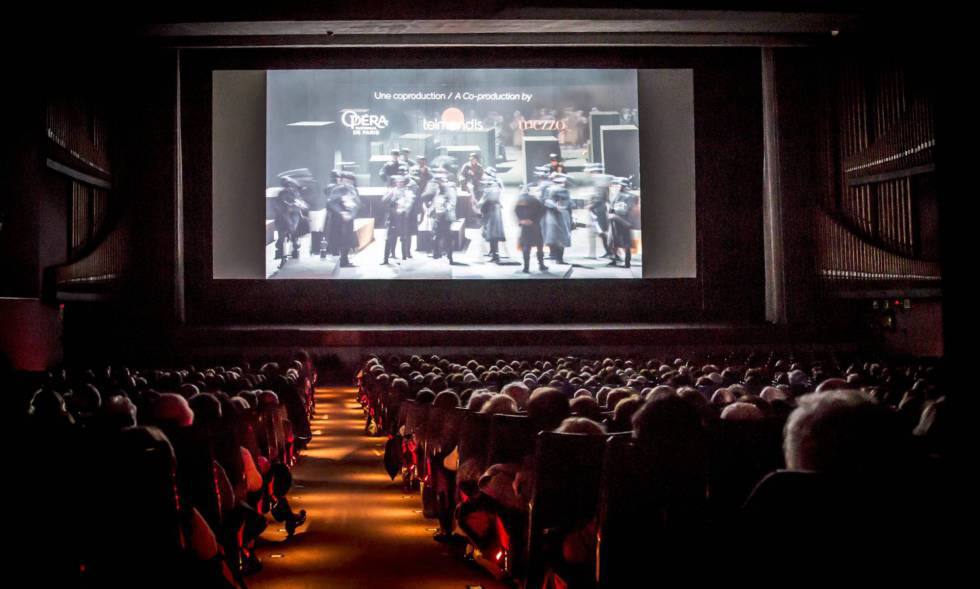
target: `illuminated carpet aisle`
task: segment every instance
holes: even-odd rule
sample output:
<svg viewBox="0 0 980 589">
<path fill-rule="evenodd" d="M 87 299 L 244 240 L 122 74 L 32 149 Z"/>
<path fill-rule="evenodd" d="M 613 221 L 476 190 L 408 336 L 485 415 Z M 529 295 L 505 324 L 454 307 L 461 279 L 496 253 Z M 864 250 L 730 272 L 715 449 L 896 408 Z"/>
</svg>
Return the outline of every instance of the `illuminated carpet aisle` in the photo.
<svg viewBox="0 0 980 589">
<path fill-rule="evenodd" d="M 353 388 L 331 387 L 317 390 L 317 418 L 313 425 L 314 437 L 294 471 L 294 487 L 289 496 L 295 510 L 307 509 L 308 522 L 288 541 L 280 524 L 272 523 L 263 535 L 264 541 L 258 552 L 265 566 L 264 570 L 248 579 L 249 587 L 256 589 L 315 588 L 319 589 L 352 588 L 362 589 L 383 588 L 442 589 L 481 585 L 486 588 L 502 587 L 488 576 L 450 556 L 447 547 L 430 539 L 436 522 L 422 518 L 418 494 L 405 495 L 397 482 L 392 482 L 384 472 L 382 461 L 384 437 L 367 437 L 363 432 L 364 419 Z"/>
</svg>

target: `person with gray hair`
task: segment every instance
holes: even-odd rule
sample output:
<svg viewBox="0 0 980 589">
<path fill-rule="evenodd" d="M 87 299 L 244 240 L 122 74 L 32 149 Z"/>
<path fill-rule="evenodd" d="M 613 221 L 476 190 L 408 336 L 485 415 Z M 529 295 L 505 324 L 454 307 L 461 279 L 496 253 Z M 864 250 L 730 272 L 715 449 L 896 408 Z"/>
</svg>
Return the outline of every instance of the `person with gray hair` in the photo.
<svg viewBox="0 0 980 589">
<path fill-rule="evenodd" d="M 790 414 L 784 433 L 784 453 L 787 467 L 791 470 L 817 471 L 829 474 L 867 476 L 895 466 L 902 443 L 902 437 L 895 416 L 884 407 L 876 403 L 869 395 L 857 390 L 847 389 L 808 394 L 799 399 L 797 408 Z"/>
<path fill-rule="evenodd" d="M 593 397 L 589 396 L 580 396 L 572 399 L 570 403 L 570 410 L 572 415 L 591 419 L 597 422 L 601 422 L 604 418 L 602 410 Z"/>
<path fill-rule="evenodd" d="M 467 409 L 473 411 L 479 411 L 487 401 L 493 397 L 493 393 L 485 389 L 477 389 L 471 394 L 467 404 Z"/>
<path fill-rule="evenodd" d="M 517 405 L 518 409 L 523 410 L 526 408 L 531 392 L 529 387 L 522 382 L 515 381 L 507 384 L 502 387 L 500 392 L 512 398 Z"/>
<path fill-rule="evenodd" d="M 478 412 L 486 414 L 518 414 L 516 402 L 510 397 L 503 394 L 495 394 L 484 403 Z"/>
<path fill-rule="evenodd" d="M 565 418 L 555 431 L 559 433 L 594 435 L 604 435 L 606 431 L 605 427 L 601 424 L 592 419 L 585 417 L 574 416 Z"/>
<path fill-rule="evenodd" d="M 737 401 L 728 405 L 721 411 L 721 420 L 744 422 L 751 421 L 762 421 L 766 418 L 762 411 L 754 404 L 742 401 Z"/>
<path fill-rule="evenodd" d="M 907 549 L 909 541 L 930 539 L 919 543 L 915 561 L 901 567 L 903 576 L 919 563 L 937 562 L 922 554 L 934 550 L 950 517 L 947 506 L 917 479 L 922 473 L 907 445 L 910 436 L 895 413 L 860 390 L 846 389 L 807 394 L 799 398 L 797 408 L 791 413 L 784 430 L 784 448 L 787 470 L 770 473 L 756 487 L 742 509 L 742 530 L 753 537 L 741 541 L 771 546 L 776 550 L 770 557 L 786 560 L 833 546 L 835 558 L 827 560 L 827 566 L 850 575 L 857 571 L 872 572 L 878 576 L 889 569 L 881 565 Z"/>
</svg>

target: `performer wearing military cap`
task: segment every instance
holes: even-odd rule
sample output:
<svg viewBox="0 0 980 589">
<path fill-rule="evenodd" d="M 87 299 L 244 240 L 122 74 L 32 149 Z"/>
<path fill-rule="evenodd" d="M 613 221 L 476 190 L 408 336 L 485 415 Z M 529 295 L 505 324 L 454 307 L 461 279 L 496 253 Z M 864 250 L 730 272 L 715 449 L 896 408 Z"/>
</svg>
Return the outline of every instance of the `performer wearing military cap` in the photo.
<svg viewBox="0 0 980 589">
<path fill-rule="evenodd" d="M 450 264 L 454 263 L 453 259 L 452 234 L 451 225 L 456 219 L 456 208 L 457 194 L 455 185 L 451 182 L 445 173 L 437 173 L 429 184 L 423 199 L 429 207 L 431 217 L 433 221 L 433 235 L 434 239 L 433 254 L 433 259 L 440 259 L 445 251 Z"/>
<path fill-rule="evenodd" d="M 298 260 L 300 251 L 298 229 L 300 219 L 309 209 L 308 205 L 300 198 L 301 186 L 297 180 L 289 176 L 280 176 L 281 188 L 277 197 L 274 202 L 275 212 L 274 220 L 277 236 L 275 247 L 275 259 L 281 260 L 280 267 L 285 265 L 287 258 L 285 252 L 285 241 L 290 241 L 292 245 L 291 257 Z"/>
<path fill-rule="evenodd" d="M 415 191 L 416 196 L 414 208 L 410 217 L 412 222 L 409 228 L 410 234 L 414 235 L 418 235 L 420 225 L 423 221 L 424 215 L 423 205 L 421 197 L 425 192 L 432 178 L 433 174 L 426 157 L 420 156 L 416 158 L 416 163 L 410 170 L 409 176 L 411 180 L 410 185 Z M 420 251 L 421 244 L 416 238 L 416 251 Z"/>
<path fill-rule="evenodd" d="M 537 257 L 540 271 L 546 271 L 548 267 L 544 265 L 543 238 L 541 226 L 541 221 L 546 212 L 544 206 L 538 198 L 532 194 L 529 186 L 524 186 L 518 198 L 515 208 L 515 213 L 518 219 L 521 231 L 518 242 L 523 254 L 523 273 L 529 273 L 530 256 L 532 247 L 537 247 Z"/>
<path fill-rule="evenodd" d="M 593 221 L 593 229 L 600 238 L 605 250 L 605 257 L 613 257 L 609 244 L 608 234 L 610 229 L 609 224 L 608 205 L 609 201 L 610 187 L 613 180 L 612 176 L 605 174 L 592 174 L 594 190 L 590 202 L 586 207 L 590 211 Z"/>
<path fill-rule="evenodd" d="M 358 242 L 353 226 L 353 222 L 357 215 L 361 205 L 356 185 L 356 179 L 353 173 L 344 171 L 340 175 L 340 181 L 332 187 L 327 195 L 327 207 L 330 211 L 327 229 L 327 249 L 330 254 L 340 256 L 340 267 L 347 267 L 353 266 L 349 261 L 349 253 L 351 249 L 356 249 Z"/>
<path fill-rule="evenodd" d="M 321 190 L 315 182 L 303 196 L 309 205 L 309 211 L 308 215 L 310 228 L 310 254 L 323 256 L 325 247 L 325 232 L 328 213 L 326 205 L 327 195 L 332 186 L 336 184 L 337 180 L 336 171 L 332 171 L 326 189 Z"/>
<path fill-rule="evenodd" d="M 549 156 L 549 172 L 552 174 L 565 174 L 565 167 L 560 154 L 556 153 L 550 153 Z"/>
<path fill-rule="evenodd" d="M 481 198 L 483 190 L 482 181 L 485 171 L 480 162 L 480 155 L 476 152 L 471 152 L 467 163 L 463 165 L 459 172 L 459 182 L 460 186 L 469 190 L 471 195 L 477 200 Z"/>
<path fill-rule="evenodd" d="M 416 164 L 410 168 L 410 172 L 409 173 L 413 180 L 417 183 L 419 194 L 424 193 L 428 183 L 432 177 L 432 172 L 425 156 L 420 156 L 416 158 Z"/>
<path fill-rule="evenodd" d="M 387 230 L 383 265 L 387 265 L 390 257 L 394 257 L 396 241 L 401 238 L 401 250 L 403 259 L 411 258 L 410 251 L 410 246 L 413 224 L 417 224 L 417 220 L 413 222 L 413 214 L 416 210 L 416 194 L 413 188 L 408 185 L 408 178 L 404 176 L 392 176 L 394 186 L 390 187 L 383 199 L 383 203 L 387 206 Z"/>
<path fill-rule="evenodd" d="M 399 149 L 400 157 L 399 161 L 407 172 L 411 168 L 412 164 L 410 157 L 411 149 L 403 147 Z"/>
<path fill-rule="evenodd" d="M 506 240 L 500 200 L 501 187 L 497 179 L 488 172 L 482 181 L 483 187 L 482 191 L 483 196 L 476 203 L 476 208 L 480 211 L 482 228 L 481 234 L 484 240 L 488 242 L 490 249 L 491 261 L 496 263 L 500 262 L 499 251 L 499 243 Z"/>
<path fill-rule="evenodd" d="M 565 185 L 567 177 L 562 174 L 553 174 L 551 183 L 545 185 L 542 191 L 542 199 L 546 212 L 543 222 L 543 233 L 544 241 L 558 264 L 565 264 L 563 256 L 565 248 L 571 247 L 572 215 L 571 209 L 575 206 Z"/>
<path fill-rule="evenodd" d="M 610 204 L 608 214 L 610 225 L 610 244 L 613 254 L 613 258 L 608 265 L 616 267 L 618 260 L 618 249 L 624 249 L 624 268 L 630 268 L 631 264 L 632 232 L 632 224 L 629 218 L 631 212 L 638 202 L 637 196 L 629 191 L 628 180 L 621 178 L 615 178 L 611 184 L 620 188 Z"/>
<path fill-rule="evenodd" d="M 381 169 L 379 175 L 386 186 L 392 186 L 391 177 L 398 175 L 403 175 L 407 173 L 407 168 L 400 159 L 401 153 L 399 149 L 392 149 L 390 152 L 391 158 Z"/>
</svg>

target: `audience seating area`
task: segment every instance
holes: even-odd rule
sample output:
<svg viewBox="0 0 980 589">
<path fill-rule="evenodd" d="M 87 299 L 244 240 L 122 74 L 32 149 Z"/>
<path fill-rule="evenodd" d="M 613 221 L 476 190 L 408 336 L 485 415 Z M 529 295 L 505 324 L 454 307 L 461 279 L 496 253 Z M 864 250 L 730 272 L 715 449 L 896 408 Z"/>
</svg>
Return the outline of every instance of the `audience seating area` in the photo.
<svg viewBox="0 0 980 589">
<path fill-rule="evenodd" d="M 26 474 L 40 503 L 25 542 L 36 546 L 45 571 L 68 587 L 246 587 L 246 577 L 262 568 L 255 541 L 267 525 L 266 513 L 282 524 L 290 536 L 305 519 L 304 511 L 293 512 L 286 497 L 291 484 L 290 468 L 309 439 L 316 368 L 303 351 L 290 362 L 249 366 L 136 370 L 115 366 L 96 371 L 50 373 L 30 401 L 25 434 L 33 455 Z"/>
<path fill-rule="evenodd" d="M 735 563 L 793 567 L 809 555 L 834 550 L 824 569 L 849 561 L 874 567 L 875 560 L 911 549 L 917 555 L 910 571 L 941 550 L 943 534 L 954 511 L 942 499 L 947 491 L 949 409 L 939 366 L 935 362 L 860 359 L 829 354 L 734 354 L 673 359 L 587 358 L 443 358 L 438 356 L 370 357 L 356 376 L 368 434 L 388 436 L 384 463 L 391 478 L 401 477 L 406 490 L 418 490 L 423 514 L 440 522 L 435 540 L 459 546 L 459 556 L 475 561 L 497 577 L 527 588 L 636 586 L 637 579 L 653 580 L 671 569 L 708 574 L 704 564 Z"/>
<path fill-rule="evenodd" d="M 869 360 L 833 354 L 780 355 L 767 353 L 665 359 L 552 357 L 540 358 L 369 357 L 355 376 L 366 436 L 385 436 L 384 467 L 406 494 L 417 493 L 423 516 L 438 523 L 434 537 L 456 557 L 480 566 L 500 581 L 529 589 L 632 587 L 676 570 L 702 577 L 724 571 L 725 564 L 799 570 L 801 559 L 833 551 L 821 569 L 848 562 L 872 568 L 885 561 L 894 575 L 940 562 L 952 540 L 949 530 L 960 513 L 948 480 L 958 466 L 951 453 L 949 397 L 939 363 L 914 360 Z M 24 511 L 31 525 L 23 541 L 64 586 L 246 587 L 249 576 L 262 568 L 259 536 L 271 520 L 281 522 L 290 538 L 307 514 L 289 507 L 290 469 L 310 439 L 317 368 L 303 351 L 291 361 L 250 366 L 134 370 L 124 367 L 50 373 L 30 401 L 26 419 L 27 476 L 38 508 Z M 894 567 L 896 556 L 909 552 L 914 558 Z"/>
</svg>

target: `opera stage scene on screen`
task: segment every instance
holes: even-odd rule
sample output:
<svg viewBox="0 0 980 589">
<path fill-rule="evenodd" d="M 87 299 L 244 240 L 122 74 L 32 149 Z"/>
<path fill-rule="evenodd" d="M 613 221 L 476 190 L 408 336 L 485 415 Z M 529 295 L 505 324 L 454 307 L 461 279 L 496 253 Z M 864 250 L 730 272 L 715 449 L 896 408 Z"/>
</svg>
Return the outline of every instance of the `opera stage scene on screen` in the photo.
<svg viewBox="0 0 980 589">
<path fill-rule="evenodd" d="M 605 279 L 642 278 L 640 151 L 636 69 L 572 69 L 338 70 L 271 70 L 266 73 L 266 102 L 265 275 L 277 279 Z"/>
</svg>

